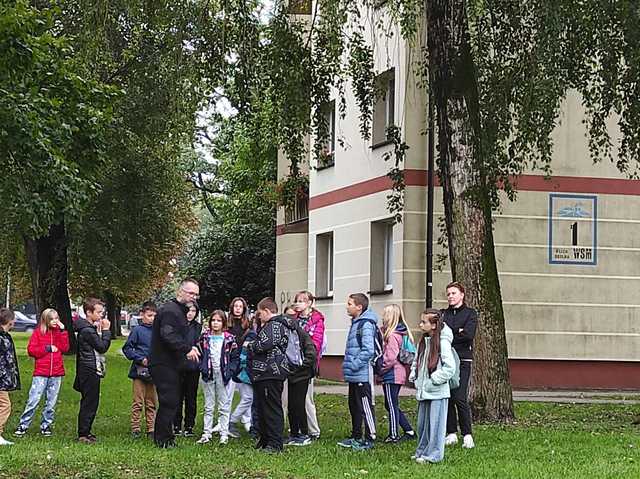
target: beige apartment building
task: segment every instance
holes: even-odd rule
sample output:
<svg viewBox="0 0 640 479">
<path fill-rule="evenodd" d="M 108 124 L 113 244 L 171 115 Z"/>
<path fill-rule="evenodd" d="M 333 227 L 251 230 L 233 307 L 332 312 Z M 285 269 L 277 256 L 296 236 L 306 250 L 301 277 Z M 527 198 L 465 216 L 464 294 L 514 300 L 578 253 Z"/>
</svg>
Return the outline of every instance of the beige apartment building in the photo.
<svg viewBox="0 0 640 479">
<path fill-rule="evenodd" d="M 538 173 L 524 174 L 518 181 L 518 201 L 504 200 L 501 209 L 495 213 L 495 244 L 505 315 L 512 384 L 518 388 L 597 388 L 640 389 L 640 299 L 634 295 L 640 288 L 640 182 L 623 177 L 612 164 L 590 162 L 579 97 L 568 95 L 554 138 L 553 177 L 549 180 Z M 307 288 L 318 297 L 316 307 L 325 315 L 328 343 L 320 374 L 338 379 L 349 321 L 345 311 L 346 296 L 353 292 L 368 292 L 372 306 L 379 314 L 387 303 L 400 303 L 410 323 L 416 326 L 419 314 L 425 306 L 427 194 L 427 137 L 423 135 L 427 122 L 427 96 L 417 80 L 414 57 L 419 49 L 404 42 L 398 31 L 391 38 L 375 38 L 376 69 L 386 94 L 376 102 L 371 140 L 364 141 L 359 133 L 358 108 L 353 97 L 347 93 L 346 118 L 341 118 L 330 104 L 326 111 L 332 134 L 324 147 L 328 154 L 323 165 L 309 159 L 309 198 L 292 209 L 278 212 L 276 275 L 276 300 L 283 304 L 292 302 L 296 291 Z M 385 128 L 391 124 L 399 126 L 409 149 L 403 166 L 406 185 L 402 222 L 395 225 L 386 202 L 392 184 L 386 175 L 391 165 L 382 158 L 394 146 L 385 140 Z M 443 288 L 452 278 L 446 262 L 433 276 L 434 307 L 447 307 Z M 435 224 L 443 214 L 441 191 L 435 188 Z M 280 157 L 279 172 L 282 177 L 289 171 L 286 159 Z M 434 243 L 434 254 L 445 253 Z"/>
</svg>

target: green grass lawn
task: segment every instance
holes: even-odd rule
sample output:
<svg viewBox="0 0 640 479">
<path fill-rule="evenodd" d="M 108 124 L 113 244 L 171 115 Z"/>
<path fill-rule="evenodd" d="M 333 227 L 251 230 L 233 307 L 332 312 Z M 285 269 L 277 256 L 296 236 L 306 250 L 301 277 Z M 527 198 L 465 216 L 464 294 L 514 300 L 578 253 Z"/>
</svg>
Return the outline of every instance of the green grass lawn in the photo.
<svg viewBox="0 0 640 479">
<path fill-rule="evenodd" d="M 39 412 L 26 437 L 15 440 L 16 446 L 0 449 L 0 477 L 15 478 L 106 478 L 163 478 L 167 477 L 218 478 L 314 477 L 319 478 L 397 478 L 402 477 L 485 478 L 640 478 L 640 427 L 630 425 L 639 407 L 614 405 L 555 405 L 532 403 L 517 403 L 518 423 L 508 427 L 477 425 L 474 432 L 477 448 L 468 451 L 461 448 L 447 449 L 444 462 L 437 465 L 418 465 L 409 460 L 415 444 L 388 445 L 378 444 L 373 451 L 360 453 L 338 448 L 335 443 L 348 434 L 350 423 L 346 398 L 332 395 L 318 395 L 317 402 L 322 430 L 322 440 L 305 448 L 295 448 L 277 456 L 269 456 L 255 451 L 249 437 L 231 441 L 227 446 L 194 444 L 197 438 L 179 440 L 179 449 L 159 450 L 146 440 L 133 441 L 129 436 L 130 381 L 126 377 L 129 364 L 119 353 L 123 341 L 115 341 L 108 355 L 107 376 L 103 382 L 100 410 L 93 429 L 100 442 L 92 447 L 75 443 L 79 394 L 73 391 L 74 357 L 66 359 L 67 376 L 64 380 L 59 400 L 53 438 L 39 436 Z M 4 436 L 11 439 L 26 400 L 33 366 L 25 351 L 27 337 L 20 333 L 14 333 L 21 362 L 23 390 L 12 394 L 13 411 Z M 381 398 L 377 404 L 379 435 L 383 438 L 388 431 Z M 415 400 L 402 399 L 404 408 L 415 422 Z M 202 430 L 201 411 L 195 429 Z"/>
</svg>

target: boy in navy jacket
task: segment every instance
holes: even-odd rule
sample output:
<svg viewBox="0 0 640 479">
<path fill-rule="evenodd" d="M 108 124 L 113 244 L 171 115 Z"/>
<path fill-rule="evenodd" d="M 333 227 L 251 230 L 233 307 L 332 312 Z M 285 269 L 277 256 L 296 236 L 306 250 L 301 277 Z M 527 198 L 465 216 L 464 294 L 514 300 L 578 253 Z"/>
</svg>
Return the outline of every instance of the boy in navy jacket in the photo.
<svg viewBox="0 0 640 479">
<path fill-rule="evenodd" d="M 140 324 L 132 330 L 123 348 L 124 355 L 132 362 L 128 377 L 133 380 L 133 389 L 131 413 L 131 428 L 132 436 L 135 440 L 141 436 L 141 414 L 144 406 L 147 435 L 152 439 L 156 412 L 157 394 L 148 367 L 151 344 L 152 328 L 156 313 L 156 305 L 152 302 L 145 302 L 142 306 Z"/>
</svg>

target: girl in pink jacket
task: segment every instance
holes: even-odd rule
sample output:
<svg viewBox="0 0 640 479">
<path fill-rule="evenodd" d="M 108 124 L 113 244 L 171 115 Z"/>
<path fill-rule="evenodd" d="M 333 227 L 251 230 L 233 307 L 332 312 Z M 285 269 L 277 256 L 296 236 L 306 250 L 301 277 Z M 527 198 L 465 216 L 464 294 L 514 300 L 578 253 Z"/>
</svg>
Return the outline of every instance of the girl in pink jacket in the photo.
<svg viewBox="0 0 640 479">
<path fill-rule="evenodd" d="M 313 307 L 315 298 L 309 291 L 301 291 L 296 294 L 294 308 L 300 326 L 309 334 L 316 349 L 316 377 L 319 371 L 320 360 L 326 346 L 324 316 L 318 310 Z M 320 435 L 320 429 L 317 418 L 316 408 L 314 400 L 313 381 L 313 377 L 309 385 L 305 402 L 305 406 L 309 431 L 309 436 L 313 439 L 317 439 Z"/>
<path fill-rule="evenodd" d="M 382 373 L 380 377 L 383 387 L 386 408 L 389 414 L 389 433 L 383 442 L 394 443 L 415 438 L 415 433 L 399 405 L 399 394 L 401 386 L 405 384 L 407 377 L 407 366 L 401 362 L 400 355 L 403 344 L 407 339 L 413 344 L 412 335 L 405 322 L 402 310 L 397 304 L 386 305 L 383 310 L 381 330 L 384 342 Z M 404 435 L 400 436 L 399 427 L 404 430 Z"/>
</svg>

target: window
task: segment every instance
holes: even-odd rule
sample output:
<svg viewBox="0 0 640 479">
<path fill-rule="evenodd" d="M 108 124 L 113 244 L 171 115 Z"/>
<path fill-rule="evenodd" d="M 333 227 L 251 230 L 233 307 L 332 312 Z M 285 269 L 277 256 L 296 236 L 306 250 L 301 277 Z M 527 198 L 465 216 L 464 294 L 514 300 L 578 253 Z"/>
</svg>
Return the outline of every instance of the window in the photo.
<svg viewBox="0 0 640 479">
<path fill-rule="evenodd" d="M 385 246 L 384 255 L 384 289 L 385 291 L 393 289 L 393 268 L 394 264 L 393 247 L 393 223 L 389 222 L 385 224 L 384 231 L 384 242 Z"/>
<path fill-rule="evenodd" d="M 371 266 L 370 277 L 370 294 L 378 293 L 379 294 L 392 291 L 393 287 L 394 252 L 394 240 L 393 236 L 394 224 L 391 220 L 385 220 L 371 223 L 371 238 L 370 261 Z"/>
<path fill-rule="evenodd" d="M 335 164 L 335 144 L 336 140 L 335 129 L 335 101 L 331 101 L 321 107 L 321 114 L 322 128 L 327 134 L 325 138 L 321 139 L 320 152 L 318 162 L 318 168 L 320 169 L 330 167 Z"/>
<path fill-rule="evenodd" d="M 334 253 L 333 236 L 333 232 L 316 235 L 316 293 L 318 297 L 328 297 L 333 296 L 333 286 L 334 266 L 333 259 Z"/>
<path fill-rule="evenodd" d="M 374 147 L 384 144 L 388 141 L 387 130 L 389 127 L 395 125 L 395 70 L 391 69 L 379 75 L 376 79 L 376 97 L 373 114 L 373 126 L 372 141 Z"/>
<path fill-rule="evenodd" d="M 289 0 L 288 10 L 290 14 L 295 14 L 310 15 L 312 10 L 312 0 Z"/>
</svg>

